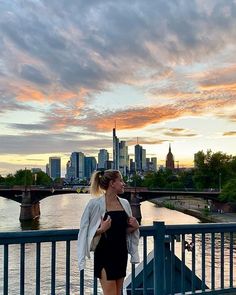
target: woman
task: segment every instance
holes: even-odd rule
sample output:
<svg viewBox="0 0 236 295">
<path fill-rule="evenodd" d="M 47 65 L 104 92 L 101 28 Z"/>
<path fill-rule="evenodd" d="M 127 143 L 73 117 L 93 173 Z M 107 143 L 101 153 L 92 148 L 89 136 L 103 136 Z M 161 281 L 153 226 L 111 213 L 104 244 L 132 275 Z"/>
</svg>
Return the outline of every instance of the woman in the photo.
<svg viewBox="0 0 236 295">
<path fill-rule="evenodd" d="M 79 271 L 85 268 L 85 256 L 90 257 L 90 251 L 94 250 L 94 269 L 95 277 L 99 277 L 104 295 L 120 295 L 124 279 L 126 275 L 127 260 L 128 252 L 131 256 L 131 263 L 139 263 L 138 249 L 139 235 L 139 225 L 137 221 L 132 215 L 131 208 L 127 200 L 117 196 L 124 193 L 124 182 L 119 171 L 115 170 L 108 170 L 104 171 L 95 171 L 92 176 L 90 194 L 97 196 L 103 194 L 98 198 L 91 199 L 88 203 L 81 218 L 80 229 L 78 237 L 78 247 Z"/>
</svg>

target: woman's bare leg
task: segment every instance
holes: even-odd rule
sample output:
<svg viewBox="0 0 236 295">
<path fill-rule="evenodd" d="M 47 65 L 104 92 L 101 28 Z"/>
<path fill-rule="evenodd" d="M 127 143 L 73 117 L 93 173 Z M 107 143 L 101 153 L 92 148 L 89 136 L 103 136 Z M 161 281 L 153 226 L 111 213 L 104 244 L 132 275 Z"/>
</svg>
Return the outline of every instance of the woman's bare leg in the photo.
<svg viewBox="0 0 236 295">
<path fill-rule="evenodd" d="M 101 277 L 100 282 L 103 290 L 103 294 L 106 295 L 121 295 L 121 292 L 123 284 L 124 278 L 123 278 L 116 280 L 107 280 L 107 278 L 105 270 L 106 269 L 102 269 L 101 273 Z"/>
<path fill-rule="evenodd" d="M 124 278 L 122 278 L 117 280 L 116 281 L 117 291 L 117 295 L 121 295 L 122 294 L 121 291 L 123 286 Z"/>
</svg>

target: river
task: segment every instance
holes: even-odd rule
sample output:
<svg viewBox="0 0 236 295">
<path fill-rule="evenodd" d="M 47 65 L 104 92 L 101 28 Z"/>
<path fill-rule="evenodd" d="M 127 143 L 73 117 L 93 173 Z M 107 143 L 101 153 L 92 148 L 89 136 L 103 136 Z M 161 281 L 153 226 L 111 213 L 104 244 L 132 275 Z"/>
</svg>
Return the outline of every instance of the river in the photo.
<svg viewBox="0 0 236 295">
<path fill-rule="evenodd" d="M 36 230 L 59 229 L 77 229 L 80 225 L 80 219 L 85 206 L 91 197 L 89 194 L 66 194 L 49 197 L 41 201 L 40 205 L 41 213 L 39 220 L 33 222 L 19 223 L 20 205 L 13 201 L 6 199 L 0 197 L 0 231 L 19 231 L 32 229 Z M 142 220 L 142 225 L 152 225 L 154 221 L 163 221 L 167 224 L 194 224 L 200 222 L 197 218 L 169 209 L 156 207 L 153 203 L 146 201 L 141 204 Z M 20 250 L 18 246 L 12 244 L 9 248 L 9 295 L 19 295 L 19 256 Z M 25 295 L 35 294 L 35 287 L 34 283 L 35 273 L 35 246 L 27 243 L 26 248 L 26 259 L 27 267 L 25 276 L 26 286 Z M 50 286 L 50 244 L 46 243 L 42 246 L 41 280 L 42 295 L 49 295 L 48 286 Z M 64 275 L 65 267 L 65 261 L 63 255 L 58 255 L 65 251 L 64 244 L 58 243 L 57 249 L 56 284 L 57 289 L 56 294 L 65 295 L 64 283 L 65 279 Z M 77 262 L 74 258 L 71 263 L 71 294 L 79 294 Z M 91 259 L 87 264 L 87 281 L 90 282 L 89 277 L 92 273 L 92 268 Z M 0 295 L 2 290 L 3 272 L 3 263 L 0 263 Z M 71 244 L 71 255 L 76 258 L 76 242 Z M 3 255 L 3 248 L 0 248 L 0 258 L 2 261 Z M 88 290 L 86 294 L 92 294 Z"/>
</svg>

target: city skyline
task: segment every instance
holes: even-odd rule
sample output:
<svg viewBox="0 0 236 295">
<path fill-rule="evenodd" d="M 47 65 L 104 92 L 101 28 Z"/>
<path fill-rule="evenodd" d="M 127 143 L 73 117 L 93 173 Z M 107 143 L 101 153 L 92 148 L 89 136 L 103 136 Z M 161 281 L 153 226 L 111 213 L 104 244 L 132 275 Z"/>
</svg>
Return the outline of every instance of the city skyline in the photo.
<svg viewBox="0 0 236 295">
<path fill-rule="evenodd" d="M 236 2 L 232 0 L 225 1 L 219 0 L 174 1 L 154 0 L 146 1 L 136 0 L 130 3 L 126 1 L 53 1 L 14 0 L 0 2 L 0 110 L 1 114 L 0 149 L 0 175 L 5 175 L 27 167 L 39 167 L 44 170 L 49 158 L 55 156 L 60 157 L 64 168 L 72 151 L 80 151 L 89 156 L 97 156 L 99 149 L 107 149 L 112 158 L 112 130 L 116 124 L 118 138 L 127 142 L 129 155 L 134 155 L 134 147 L 138 140 L 147 153 L 147 157 L 157 157 L 158 166 L 164 165 L 170 142 L 174 156 L 180 167 L 193 167 L 194 153 L 201 150 L 205 152 L 210 149 L 214 152 L 220 151 L 230 155 L 235 155 L 236 145 L 236 70 L 235 54 L 236 50 Z"/>
</svg>

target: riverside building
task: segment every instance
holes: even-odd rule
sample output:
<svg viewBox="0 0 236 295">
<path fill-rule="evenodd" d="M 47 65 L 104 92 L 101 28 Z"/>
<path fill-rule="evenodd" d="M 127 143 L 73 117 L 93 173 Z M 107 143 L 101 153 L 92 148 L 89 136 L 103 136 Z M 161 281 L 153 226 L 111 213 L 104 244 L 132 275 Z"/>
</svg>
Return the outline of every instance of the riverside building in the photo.
<svg viewBox="0 0 236 295">
<path fill-rule="evenodd" d="M 108 169 L 109 154 L 107 150 L 105 149 L 100 149 L 98 155 L 98 169 Z"/>
<path fill-rule="evenodd" d="M 53 180 L 57 178 L 61 178 L 61 158 L 59 157 L 49 157 L 48 172 L 48 174 Z"/>
</svg>

